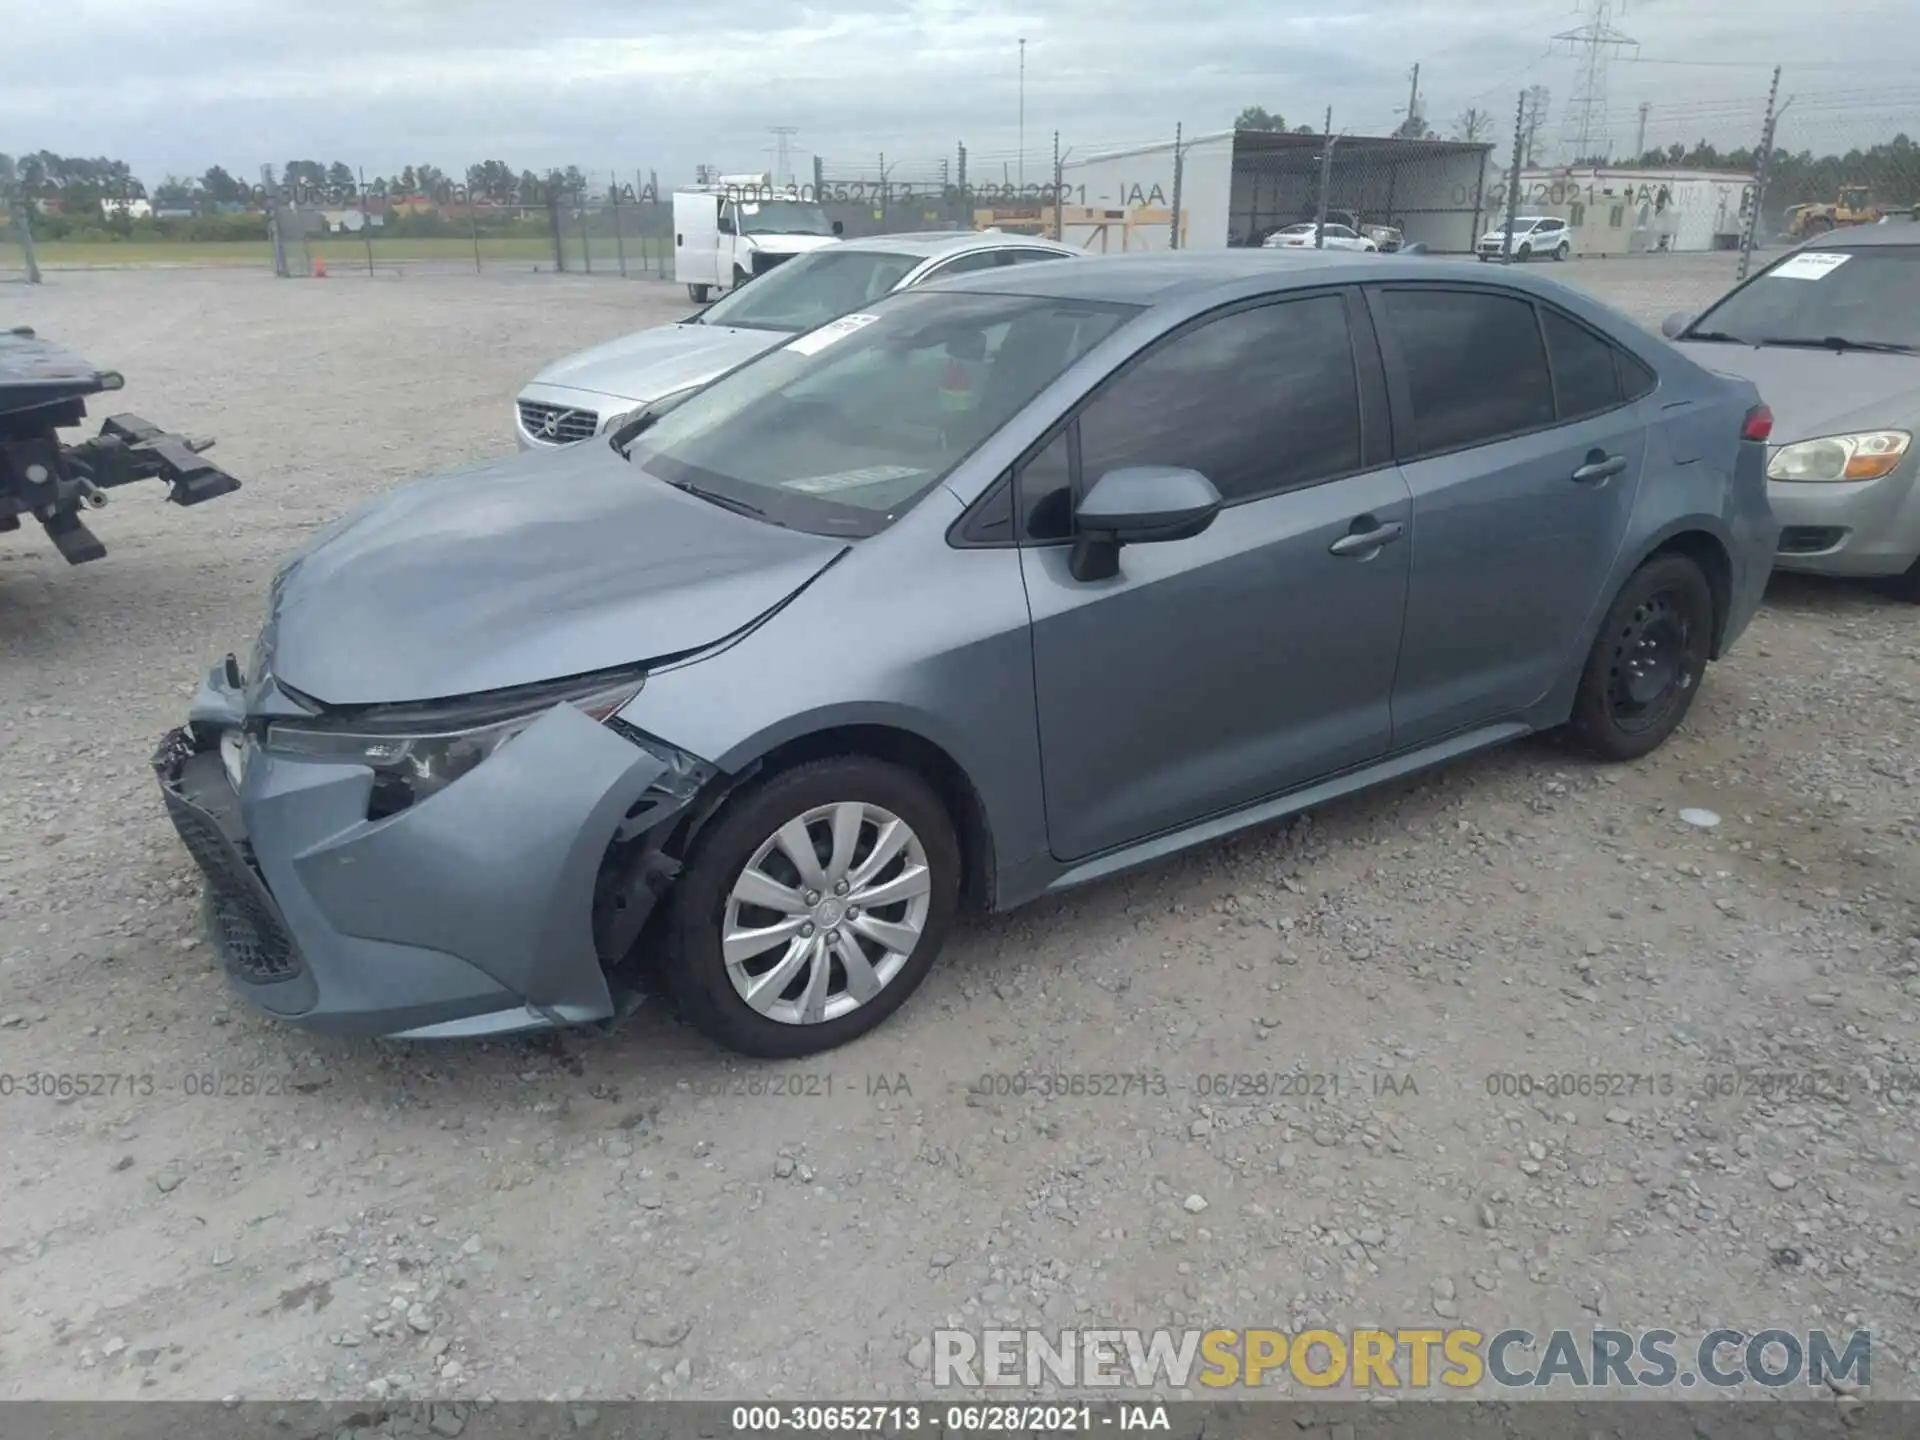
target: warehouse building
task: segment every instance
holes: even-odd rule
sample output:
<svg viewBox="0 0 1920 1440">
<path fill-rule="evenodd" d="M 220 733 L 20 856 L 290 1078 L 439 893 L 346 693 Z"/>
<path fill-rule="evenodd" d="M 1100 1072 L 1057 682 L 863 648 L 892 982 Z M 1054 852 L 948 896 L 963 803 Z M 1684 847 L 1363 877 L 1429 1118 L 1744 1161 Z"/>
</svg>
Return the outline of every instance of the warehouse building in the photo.
<svg viewBox="0 0 1920 1440">
<path fill-rule="evenodd" d="M 1363 224 L 1390 224 L 1434 252 L 1467 253 L 1493 215 L 1484 198 L 1490 146 L 1481 143 L 1337 135 L 1326 171 L 1329 211 L 1353 214 Z M 1227 131 L 1192 138 L 1180 145 L 1177 221 L 1182 248 L 1212 248 L 1259 243 L 1269 231 L 1316 216 L 1326 143 L 1324 136 L 1250 131 Z M 1098 252 L 1168 248 L 1176 230 L 1175 146 L 1170 143 L 1068 160 L 1062 164 L 1064 239 Z"/>
<path fill-rule="evenodd" d="M 1666 251 L 1737 250 L 1758 185 L 1751 173 L 1723 171 L 1578 167 L 1522 170 L 1517 212 L 1526 215 L 1553 215 L 1567 220 L 1575 256 L 1610 256 Z M 1497 215 L 1503 218 L 1506 204 L 1504 180 L 1496 179 L 1487 188 Z"/>
</svg>

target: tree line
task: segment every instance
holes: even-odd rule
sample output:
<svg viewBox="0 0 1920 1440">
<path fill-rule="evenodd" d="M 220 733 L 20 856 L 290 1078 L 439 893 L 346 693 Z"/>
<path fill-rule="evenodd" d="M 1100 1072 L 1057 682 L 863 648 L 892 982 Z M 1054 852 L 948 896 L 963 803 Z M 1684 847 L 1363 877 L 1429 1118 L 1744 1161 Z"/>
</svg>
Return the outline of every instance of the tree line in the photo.
<svg viewBox="0 0 1920 1440">
<path fill-rule="evenodd" d="M 281 167 L 265 167 L 258 180 L 237 177 L 226 168 L 215 164 L 196 176 L 169 174 L 149 188 L 124 161 L 105 157 L 66 156 L 43 150 L 15 156 L 0 152 L 0 191 L 13 191 L 29 198 L 55 200 L 69 213 L 98 210 L 104 202 L 143 200 L 158 208 L 254 204 L 276 191 L 349 200 L 358 195 L 379 199 L 419 195 L 444 198 L 457 187 L 475 198 L 532 203 L 550 193 L 579 194 L 588 189 L 588 178 L 577 165 L 553 170 L 542 176 L 529 169 L 516 170 L 496 158 L 469 165 L 458 179 L 434 164 L 407 165 L 395 173 L 367 176 L 342 161 L 291 160 Z"/>
</svg>

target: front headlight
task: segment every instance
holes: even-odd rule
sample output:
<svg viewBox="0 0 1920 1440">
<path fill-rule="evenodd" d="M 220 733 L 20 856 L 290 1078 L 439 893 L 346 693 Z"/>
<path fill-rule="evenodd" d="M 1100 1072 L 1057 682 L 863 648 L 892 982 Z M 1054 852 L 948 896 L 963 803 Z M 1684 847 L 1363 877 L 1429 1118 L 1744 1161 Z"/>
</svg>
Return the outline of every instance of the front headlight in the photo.
<svg viewBox="0 0 1920 1440">
<path fill-rule="evenodd" d="M 275 722 L 268 727 L 265 744 L 269 752 L 292 759 L 363 765 L 374 771 L 375 785 L 368 818 L 392 814 L 428 797 L 471 771 L 557 704 L 570 702 L 595 721 L 605 721 L 643 689 L 645 674 L 602 675 L 549 683 L 446 706 L 385 706 L 333 727 L 313 722 Z"/>
<path fill-rule="evenodd" d="M 1824 437 L 1781 446 L 1770 458 L 1767 471 L 1768 479 L 1801 482 L 1875 480 L 1893 472 L 1907 453 L 1913 438 L 1909 432 L 1888 430 Z"/>
</svg>

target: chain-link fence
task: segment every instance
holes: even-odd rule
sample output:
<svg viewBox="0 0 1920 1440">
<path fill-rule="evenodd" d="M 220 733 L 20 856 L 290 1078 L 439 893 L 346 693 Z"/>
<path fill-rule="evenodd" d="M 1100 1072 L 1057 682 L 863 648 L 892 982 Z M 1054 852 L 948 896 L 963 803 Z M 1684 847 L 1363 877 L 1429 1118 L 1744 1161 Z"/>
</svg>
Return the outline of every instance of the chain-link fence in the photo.
<svg viewBox="0 0 1920 1440">
<path fill-rule="evenodd" d="M 807 225 L 850 238 L 905 231 L 990 228 L 1062 238 L 1097 252 L 1253 245 L 1396 249 L 1519 260 L 1726 252 L 1744 268 L 1752 254 L 1856 223 L 1911 223 L 1920 200 L 1920 148 L 1900 128 L 1919 92 L 1797 88 L 1761 69 L 1751 90 L 1640 105 L 1574 142 L 1553 139 L 1545 91 L 1531 86 L 1491 112 L 1472 108 L 1445 138 L 1421 125 L 1363 126 L 1329 110 L 1307 125 L 1194 133 L 1177 124 L 1133 144 L 1100 143 L 1064 132 L 1042 132 L 1017 150 L 817 157 L 780 176 L 756 177 L 757 195 L 807 206 Z M 675 280 L 674 191 L 687 187 L 650 169 L 593 172 L 571 167 L 540 178 L 490 161 L 456 184 L 429 167 L 374 181 L 340 162 L 202 193 L 82 200 L 52 187 L 36 195 L 22 178 L 0 221 L 0 278 L 97 262 L 265 265 L 286 276 L 422 269 L 543 272 Z"/>
</svg>

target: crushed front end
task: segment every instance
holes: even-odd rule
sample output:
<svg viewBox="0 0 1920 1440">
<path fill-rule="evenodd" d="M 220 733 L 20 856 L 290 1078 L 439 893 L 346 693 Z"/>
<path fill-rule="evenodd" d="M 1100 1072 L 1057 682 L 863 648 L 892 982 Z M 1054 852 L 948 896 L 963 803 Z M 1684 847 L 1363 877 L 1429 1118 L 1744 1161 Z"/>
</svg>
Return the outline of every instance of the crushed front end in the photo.
<svg viewBox="0 0 1920 1440">
<path fill-rule="evenodd" d="M 333 1033 L 419 1039 L 487 1035 L 612 1019 L 639 998 L 611 983 L 678 868 L 673 854 L 718 779 L 711 767 L 621 722 L 616 713 L 644 679 L 568 682 L 444 705 L 328 710 L 262 676 L 248 685 L 231 657 L 204 682 L 186 725 L 164 736 L 152 760 L 170 817 L 204 877 L 206 929 L 232 984 L 248 1002 L 274 1017 Z"/>
<path fill-rule="evenodd" d="M 134 414 L 109 416 L 95 437 L 71 445 L 59 439 L 58 429 L 79 424 L 86 415 L 85 397 L 122 388 L 124 380 L 36 337 L 28 328 L 0 332 L 0 532 L 19 529 L 23 515 L 35 518 L 70 565 L 102 558 L 107 550 L 80 518 L 82 510 L 105 507 L 110 489 L 151 478 L 167 481 L 172 502 L 189 507 L 236 491 L 241 483 L 202 455 L 214 442 L 171 433 Z"/>
</svg>

